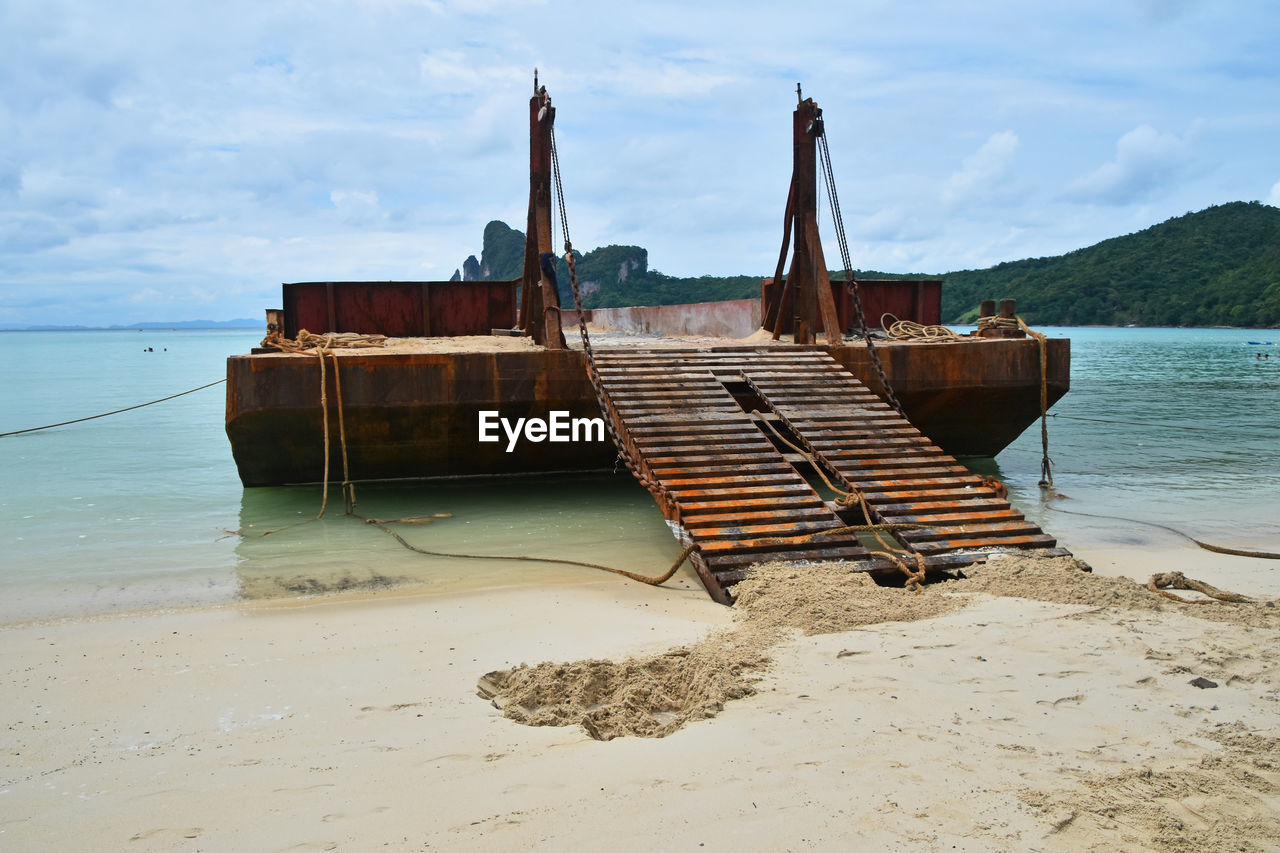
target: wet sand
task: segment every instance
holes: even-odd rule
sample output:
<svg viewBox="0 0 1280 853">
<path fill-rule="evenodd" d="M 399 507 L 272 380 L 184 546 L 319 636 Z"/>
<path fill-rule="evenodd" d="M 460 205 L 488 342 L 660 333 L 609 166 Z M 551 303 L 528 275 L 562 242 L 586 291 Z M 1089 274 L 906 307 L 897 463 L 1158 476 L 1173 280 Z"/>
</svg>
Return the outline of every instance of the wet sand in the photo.
<svg viewBox="0 0 1280 853">
<path fill-rule="evenodd" d="M 1280 833 L 1279 607 L 1171 603 L 1126 582 L 999 560 L 967 581 L 929 586 L 919 597 L 902 590 L 868 589 L 860 609 L 810 597 L 787 571 L 770 575 L 746 608 L 724 609 L 695 589 L 657 589 L 601 575 L 561 586 L 214 607 L 12 626 L 0 629 L 6 688 L 0 798 L 0 848 L 30 850 L 565 849 L 663 849 L 1138 850 L 1275 849 Z M 761 637 L 762 666 L 740 668 L 746 695 L 660 736 L 596 740 L 582 724 L 527 727 L 476 693 L 479 677 L 526 663 L 642 660 L 705 644 L 732 653 L 736 638 Z M 1081 556 L 1107 575 L 1145 576 L 1151 564 L 1257 597 L 1280 595 L 1280 576 L 1269 561 L 1249 561 L 1252 575 L 1192 547 Z"/>
</svg>

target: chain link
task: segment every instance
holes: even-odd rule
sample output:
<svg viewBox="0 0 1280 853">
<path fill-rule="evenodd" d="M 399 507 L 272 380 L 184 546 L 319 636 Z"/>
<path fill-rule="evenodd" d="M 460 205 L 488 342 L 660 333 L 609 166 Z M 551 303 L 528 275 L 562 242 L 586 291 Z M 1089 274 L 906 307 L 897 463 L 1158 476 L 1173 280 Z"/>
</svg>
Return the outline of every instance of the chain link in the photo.
<svg viewBox="0 0 1280 853">
<path fill-rule="evenodd" d="M 867 325 L 859 290 L 853 275 L 851 257 L 843 222 L 834 180 L 825 128 L 823 133 L 817 136 L 818 147 L 821 155 L 821 169 L 827 189 L 841 260 L 845 269 L 845 281 L 850 289 L 855 316 L 861 333 L 865 341 L 872 364 L 888 402 L 904 419 L 908 419 L 889 382 L 880 357 Z"/>
<path fill-rule="evenodd" d="M 654 494 L 660 495 L 666 503 L 673 504 L 668 491 L 656 478 L 651 477 L 638 460 L 632 456 L 616 425 L 616 415 L 601 382 L 593 348 L 586 325 L 585 316 L 576 269 L 576 260 L 570 239 L 554 130 L 551 134 L 551 158 L 558 211 L 564 236 L 565 258 L 569 273 L 570 284 L 578 317 L 578 325 L 586 356 L 589 379 L 597 402 L 603 414 L 606 428 L 618 452 L 618 456 L 637 480 Z"/>
</svg>

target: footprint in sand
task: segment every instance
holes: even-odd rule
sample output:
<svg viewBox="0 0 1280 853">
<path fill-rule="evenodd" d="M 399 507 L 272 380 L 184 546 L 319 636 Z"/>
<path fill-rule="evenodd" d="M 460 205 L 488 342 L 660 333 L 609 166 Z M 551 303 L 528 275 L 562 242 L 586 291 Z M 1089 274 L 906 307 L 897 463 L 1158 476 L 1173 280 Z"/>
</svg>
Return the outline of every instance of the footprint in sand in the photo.
<svg viewBox="0 0 1280 853">
<path fill-rule="evenodd" d="M 274 789 L 272 793 L 305 793 L 326 788 L 332 788 L 337 787 L 333 784 L 329 783 L 322 783 L 320 784 L 303 787 L 287 787 Z"/>
<path fill-rule="evenodd" d="M 397 703 L 386 706 L 364 706 L 360 708 L 360 712 L 383 711 L 393 712 L 414 707 L 420 707 L 425 704 L 421 702 L 409 702 L 405 703 Z"/>
<path fill-rule="evenodd" d="M 199 837 L 204 831 L 202 827 L 191 827 L 187 828 L 156 828 L 137 833 L 128 840 L 137 841 L 167 838 L 174 842 L 178 839 L 193 839 Z"/>
</svg>

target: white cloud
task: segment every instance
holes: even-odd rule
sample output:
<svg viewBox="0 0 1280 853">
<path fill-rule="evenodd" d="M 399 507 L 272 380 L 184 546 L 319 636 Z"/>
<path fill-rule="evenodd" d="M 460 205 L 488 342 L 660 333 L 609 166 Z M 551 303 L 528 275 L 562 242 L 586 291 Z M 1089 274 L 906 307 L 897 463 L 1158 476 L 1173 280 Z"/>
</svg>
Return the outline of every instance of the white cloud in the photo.
<svg viewBox="0 0 1280 853">
<path fill-rule="evenodd" d="M 989 194 L 998 188 L 998 183 L 1008 172 L 1014 155 L 1019 145 L 1018 136 L 1010 130 L 992 134 L 978 150 L 964 159 L 962 170 L 951 175 L 944 183 L 941 192 L 943 204 L 952 205 Z"/>
<path fill-rule="evenodd" d="M 376 191 L 341 190 L 330 190 L 330 199 L 334 206 L 339 208 L 348 207 L 378 207 L 378 195 Z"/>
<path fill-rule="evenodd" d="M 1188 162 L 1188 144 L 1171 133 L 1162 133 L 1147 125 L 1142 125 L 1125 134 L 1116 142 L 1116 158 L 1069 184 L 1065 195 L 1069 200 L 1110 205 L 1125 205 L 1145 200 L 1164 190 L 1169 190 Z"/>
<path fill-rule="evenodd" d="M 1280 207 L 1280 181 L 1272 186 L 1270 193 L 1265 203 L 1275 206 Z"/>
<path fill-rule="evenodd" d="M 863 241 L 907 242 L 927 239 L 931 234 L 930 227 L 923 224 L 917 216 L 896 207 L 885 207 L 853 220 L 851 233 Z"/>
<path fill-rule="evenodd" d="M 1273 176 L 1280 115 L 1271 109 L 1279 76 L 1280 10 L 1259 3 L 1246 16 L 1224 4 L 1167 0 L 1072 4 L 844 3 L 823 0 L 812 12 L 830 32 L 859 32 L 855 49 L 831 39 L 812 40 L 802 54 L 777 50 L 777 37 L 795 22 L 787 4 L 651 1 L 641 4 L 565 0 L 553 10 L 513 0 L 354 0 L 304 4 L 88 4 L 78 0 L 0 2 L 0 154 L 0 315 L 8 322 L 128 322 L 144 318 L 129 294 L 150 293 L 155 318 L 258 316 L 281 280 L 446 277 L 480 245 L 483 225 L 495 217 L 522 229 L 527 189 L 527 106 L 535 65 L 556 99 L 558 140 L 572 231 L 579 249 L 626 241 L 648 248 L 652 266 L 671 274 L 768 274 L 776 261 L 791 150 L 791 118 L 797 82 L 824 107 L 844 213 L 858 267 L 931 272 L 1068 250 L 1214 203 L 1259 195 L 1258 175 Z"/>
</svg>

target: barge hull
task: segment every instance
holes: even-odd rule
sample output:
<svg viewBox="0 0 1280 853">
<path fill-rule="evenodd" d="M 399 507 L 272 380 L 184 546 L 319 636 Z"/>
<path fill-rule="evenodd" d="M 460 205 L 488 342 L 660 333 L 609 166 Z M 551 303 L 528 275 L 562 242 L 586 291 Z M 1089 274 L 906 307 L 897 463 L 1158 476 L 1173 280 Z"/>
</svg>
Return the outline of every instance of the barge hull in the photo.
<svg viewBox="0 0 1280 853">
<path fill-rule="evenodd" d="M 507 440 L 479 442 L 479 413 L 490 410 L 513 422 L 518 418 L 549 419 L 555 411 L 572 418 L 600 418 L 582 351 L 388 352 L 365 350 L 339 353 L 336 382 L 331 358 L 326 359 L 326 388 L 329 428 L 329 478 L 341 480 L 343 431 L 351 480 L 419 479 L 602 469 L 612 467 L 617 453 L 607 441 L 535 442 L 521 439 L 510 452 Z M 994 456 L 1040 416 L 1039 348 L 1034 340 L 1009 339 L 922 344 L 880 344 L 878 348 L 890 383 L 913 424 L 952 456 Z M 304 354 L 271 353 L 229 357 L 226 428 L 241 479 L 246 487 L 318 482 L 324 477 L 325 411 L 321 404 L 319 358 Z M 1069 340 L 1048 340 L 1048 397 L 1051 405 L 1067 391 L 1069 371 Z M 874 391 L 880 387 L 864 346 L 830 347 L 831 356 Z"/>
</svg>

